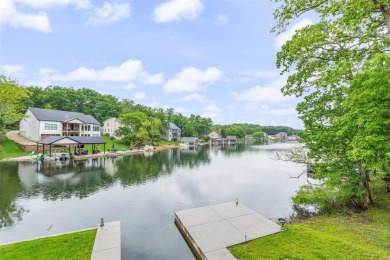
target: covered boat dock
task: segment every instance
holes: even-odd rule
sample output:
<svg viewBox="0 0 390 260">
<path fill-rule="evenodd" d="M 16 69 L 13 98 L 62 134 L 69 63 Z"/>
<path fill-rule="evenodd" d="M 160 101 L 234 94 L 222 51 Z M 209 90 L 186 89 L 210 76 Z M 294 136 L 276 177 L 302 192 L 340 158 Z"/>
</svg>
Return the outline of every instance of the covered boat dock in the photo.
<svg viewBox="0 0 390 260">
<path fill-rule="evenodd" d="M 75 147 L 75 152 L 77 148 L 78 149 L 78 153 L 80 156 L 80 146 L 85 146 L 83 145 L 91 144 L 92 146 L 92 154 L 99 152 L 101 152 L 96 149 L 96 145 L 103 144 L 104 146 L 104 150 L 103 148 L 104 154 L 106 149 L 105 148 L 106 142 L 103 138 L 99 136 L 97 137 L 75 136 L 51 136 L 40 140 L 36 142 L 37 144 L 37 152 L 39 148 L 39 144 L 43 146 L 43 150 L 42 153 L 44 154 L 45 150 L 45 146 L 49 146 L 49 153 L 52 154 L 52 147 L 64 147 L 68 149 L 69 154 L 71 154 L 71 146 Z"/>
</svg>

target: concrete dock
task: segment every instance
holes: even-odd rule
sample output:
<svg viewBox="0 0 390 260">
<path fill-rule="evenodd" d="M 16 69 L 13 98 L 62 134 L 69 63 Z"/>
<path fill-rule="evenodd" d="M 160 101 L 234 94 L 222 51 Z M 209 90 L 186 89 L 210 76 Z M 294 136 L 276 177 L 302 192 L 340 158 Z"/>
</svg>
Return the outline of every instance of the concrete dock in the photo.
<svg viewBox="0 0 390 260">
<path fill-rule="evenodd" d="M 199 259 L 219 260 L 226 259 L 237 259 L 227 249 L 227 247 L 265 236 L 280 232 L 280 226 L 270 220 L 247 207 L 241 203 L 232 202 L 228 203 L 214 205 L 175 212 L 175 220 L 177 225 Z"/>
<path fill-rule="evenodd" d="M 121 260 L 121 238 L 120 221 L 116 221 L 114 222 L 105 223 L 103 227 L 98 227 L 91 258 L 91 260 Z"/>
</svg>

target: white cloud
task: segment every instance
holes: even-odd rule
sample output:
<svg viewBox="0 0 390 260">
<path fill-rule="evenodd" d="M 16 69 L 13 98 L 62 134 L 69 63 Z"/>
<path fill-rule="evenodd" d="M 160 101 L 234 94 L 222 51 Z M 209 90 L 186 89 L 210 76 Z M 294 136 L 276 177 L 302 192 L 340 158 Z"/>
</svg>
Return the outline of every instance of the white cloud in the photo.
<svg viewBox="0 0 390 260">
<path fill-rule="evenodd" d="M 129 83 L 125 85 L 124 88 L 124 89 L 129 90 L 133 89 L 137 86 L 133 83 Z"/>
<path fill-rule="evenodd" d="M 280 76 L 280 72 L 277 70 L 276 69 L 272 70 L 260 69 L 261 70 L 250 71 L 244 72 L 244 74 L 250 76 L 263 79 L 269 79 L 276 78 Z"/>
<path fill-rule="evenodd" d="M 249 103 L 243 107 L 247 110 L 254 111 L 252 110 L 257 110 L 259 108 L 259 104 L 257 103 Z"/>
<path fill-rule="evenodd" d="M 197 69 L 193 67 L 186 67 L 172 79 L 167 82 L 164 86 L 165 92 L 190 92 L 199 91 L 201 83 L 211 82 L 215 81 L 220 80 L 223 74 L 221 71 L 216 68 L 212 67 L 209 68 L 204 71 Z"/>
<path fill-rule="evenodd" d="M 262 105 L 259 111 L 259 113 L 262 115 L 282 116 L 297 115 L 297 113 L 295 109 L 293 108 L 270 108 L 270 107 L 266 105 Z"/>
<path fill-rule="evenodd" d="M 226 15 L 222 14 L 218 14 L 218 16 L 217 14 L 215 18 L 217 22 L 217 23 L 221 24 L 225 24 L 228 20 L 228 17 Z"/>
<path fill-rule="evenodd" d="M 14 0 L 14 2 L 16 2 L 29 6 L 36 8 L 50 8 L 56 6 L 58 6 L 75 5 L 77 9 L 86 9 L 91 7 L 92 5 L 90 1 L 88 0 Z M 5 0 L 0 0 L 3 1 Z"/>
<path fill-rule="evenodd" d="M 135 100 L 141 100 L 146 99 L 146 94 L 143 92 L 139 92 L 135 94 L 134 97 Z"/>
<path fill-rule="evenodd" d="M 214 118 L 219 115 L 219 114 L 221 110 L 216 104 L 212 103 L 203 108 L 203 112 L 202 117 L 205 117 Z"/>
<path fill-rule="evenodd" d="M 130 17 L 131 7 L 129 3 L 118 4 L 116 3 L 111 3 L 105 2 L 101 8 L 94 8 L 93 12 L 89 19 L 88 19 L 86 23 L 87 25 L 96 26 L 104 24 L 107 24 L 115 22 L 123 18 L 127 18 Z"/>
<path fill-rule="evenodd" d="M 190 94 L 181 98 L 180 97 L 180 101 L 185 102 L 201 102 L 205 100 L 205 96 L 200 95 L 197 93 L 193 93 L 191 94 Z"/>
<path fill-rule="evenodd" d="M 153 16 L 153 21 L 160 23 L 165 23 L 174 21 L 178 21 L 184 19 L 190 20 L 194 19 L 203 11 L 204 7 L 202 3 L 198 0 L 170 0 L 172 1 L 165 2 L 157 6 L 154 11 Z"/>
<path fill-rule="evenodd" d="M 284 101 L 291 98 L 290 96 L 284 96 L 281 92 L 281 88 L 285 85 L 285 81 L 284 77 L 279 79 L 275 80 L 272 82 L 267 86 L 262 86 L 258 85 L 247 90 L 246 90 L 239 94 L 237 93 L 233 93 L 233 96 L 235 96 L 237 100 L 258 101 L 262 101 L 274 103 Z"/>
<path fill-rule="evenodd" d="M 292 38 L 296 31 L 308 25 L 312 25 L 313 23 L 310 19 L 306 18 L 304 18 L 304 19 L 298 22 L 286 31 L 282 33 L 275 38 L 275 45 L 277 49 L 280 49 L 288 40 L 292 39 Z"/>
<path fill-rule="evenodd" d="M 47 33 L 51 32 L 51 28 L 49 18 L 45 12 L 31 13 L 24 13 L 20 12 L 15 8 L 14 3 L 10 0 L 0 0 L 0 27 L 2 28 L 7 25 L 10 25 L 16 28 L 29 28 Z"/>
<path fill-rule="evenodd" d="M 160 73 L 152 75 L 148 74 L 142 75 L 144 76 L 140 78 L 140 82 L 145 85 L 152 85 L 161 84 L 164 80 L 164 75 L 161 73 Z"/>
<path fill-rule="evenodd" d="M 1 70 L 2 73 L 6 75 L 11 75 L 19 73 L 23 71 L 24 70 L 24 66 L 22 65 L 5 64 L 0 66 Z"/>
<path fill-rule="evenodd" d="M 77 68 L 77 69 L 66 74 L 52 73 L 49 78 L 53 80 L 64 81 L 91 81 L 114 82 L 118 82 L 133 83 L 135 80 L 143 84 L 158 84 L 162 83 L 163 79 L 163 74 L 158 74 L 152 75 L 145 71 L 142 65 L 142 62 L 138 60 L 133 60 L 131 59 L 118 66 L 108 66 L 101 70 L 96 70 L 92 68 L 82 67 Z M 134 85 L 127 85 L 131 87 Z"/>
<path fill-rule="evenodd" d="M 238 100 L 262 101 L 279 102 L 286 98 L 281 94 L 279 89 L 276 89 L 272 87 L 266 87 L 256 86 L 252 88 L 243 92 L 242 94 L 238 96 Z"/>
<path fill-rule="evenodd" d="M 174 108 L 175 112 L 180 113 L 182 113 L 184 115 L 189 115 L 190 113 L 190 112 L 187 108 L 183 107 L 176 107 Z"/>
</svg>

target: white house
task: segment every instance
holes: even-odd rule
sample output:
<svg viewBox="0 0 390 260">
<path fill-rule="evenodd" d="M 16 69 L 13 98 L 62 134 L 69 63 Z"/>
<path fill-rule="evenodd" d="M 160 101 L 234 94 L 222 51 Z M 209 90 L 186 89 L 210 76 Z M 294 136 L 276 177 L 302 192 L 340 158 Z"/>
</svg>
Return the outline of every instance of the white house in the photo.
<svg viewBox="0 0 390 260">
<path fill-rule="evenodd" d="M 102 131 L 104 135 L 113 136 L 115 136 L 115 131 L 119 129 L 120 126 L 121 128 L 121 124 L 118 118 L 113 117 L 104 121 L 103 124 Z"/>
<path fill-rule="evenodd" d="M 31 140 L 36 141 L 43 139 L 50 136 L 100 136 L 100 123 L 95 118 L 90 115 L 86 115 L 82 113 L 47 109 L 37 108 L 30 107 L 27 111 L 25 118 L 21 120 L 19 129 L 20 135 L 24 136 Z"/>
<path fill-rule="evenodd" d="M 181 143 L 180 145 L 183 146 L 198 146 L 199 144 L 199 139 L 196 137 L 183 137 L 180 139 Z"/>
<path fill-rule="evenodd" d="M 217 139 L 221 138 L 220 134 L 214 131 L 213 131 L 207 135 L 210 139 Z"/>
<path fill-rule="evenodd" d="M 161 138 L 169 141 L 180 140 L 181 136 L 181 129 L 178 127 L 173 123 L 169 123 L 169 124 L 168 128 L 163 128 L 163 133 L 161 136 Z"/>
</svg>

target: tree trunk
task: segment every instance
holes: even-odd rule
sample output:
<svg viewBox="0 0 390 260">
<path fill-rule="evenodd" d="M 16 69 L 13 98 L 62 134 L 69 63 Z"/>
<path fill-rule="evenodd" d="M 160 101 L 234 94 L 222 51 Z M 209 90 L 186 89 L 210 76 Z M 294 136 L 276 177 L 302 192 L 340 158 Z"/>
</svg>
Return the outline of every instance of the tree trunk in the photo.
<svg viewBox="0 0 390 260">
<path fill-rule="evenodd" d="M 359 172 L 361 177 L 364 190 L 364 198 L 367 205 L 371 205 L 373 204 L 373 200 L 371 194 L 369 183 L 370 180 L 368 172 L 364 168 L 362 165 L 362 163 L 360 163 Z"/>
</svg>

